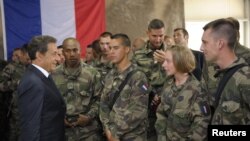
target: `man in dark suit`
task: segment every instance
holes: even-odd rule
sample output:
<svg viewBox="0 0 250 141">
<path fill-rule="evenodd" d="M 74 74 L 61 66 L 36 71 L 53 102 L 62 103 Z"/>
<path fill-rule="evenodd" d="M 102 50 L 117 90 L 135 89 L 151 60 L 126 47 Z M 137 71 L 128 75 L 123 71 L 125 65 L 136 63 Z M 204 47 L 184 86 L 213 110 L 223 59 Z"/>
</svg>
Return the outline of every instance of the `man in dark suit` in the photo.
<svg viewBox="0 0 250 141">
<path fill-rule="evenodd" d="M 34 36 L 31 40 L 28 46 L 28 52 L 32 63 L 27 69 L 22 79 L 21 80 L 17 90 L 18 92 L 18 107 L 20 112 L 21 124 L 21 133 L 19 141 L 65 141 L 64 123 L 65 111 L 65 105 L 64 101 L 50 76 L 48 75 L 53 71 L 54 71 L 59 60 L 56 43 L 56 38 L 49 36 Z"/>
</svg>

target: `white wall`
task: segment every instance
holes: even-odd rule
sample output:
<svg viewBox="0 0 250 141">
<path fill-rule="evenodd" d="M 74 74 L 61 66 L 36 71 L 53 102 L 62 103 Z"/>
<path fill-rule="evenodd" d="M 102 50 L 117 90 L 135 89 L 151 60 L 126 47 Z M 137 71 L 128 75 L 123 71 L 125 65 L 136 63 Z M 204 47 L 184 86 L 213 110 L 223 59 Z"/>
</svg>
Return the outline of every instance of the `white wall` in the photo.
<svg viewBox="0 0 250 141">
<path fill-rule="evenodd" d="M 239 20 L 240 24 L 240 35 L 241 33 L 240 43 L 248 47 L 249 47 L 249 16 L 248 13 L 250 12 L 245 10 L 249 10 L 249 1 L 247 0 L 185 0 L 184 2 L 185 18 L 185 28 L 188 30 L 189 34 L 189 47 L 196 50 L 199 50 L 201 43 L 201 38 L 203 31 L 203 26 L 207 23 L 213 20 L 220 18 L 234 17 Z"/>
</svg>

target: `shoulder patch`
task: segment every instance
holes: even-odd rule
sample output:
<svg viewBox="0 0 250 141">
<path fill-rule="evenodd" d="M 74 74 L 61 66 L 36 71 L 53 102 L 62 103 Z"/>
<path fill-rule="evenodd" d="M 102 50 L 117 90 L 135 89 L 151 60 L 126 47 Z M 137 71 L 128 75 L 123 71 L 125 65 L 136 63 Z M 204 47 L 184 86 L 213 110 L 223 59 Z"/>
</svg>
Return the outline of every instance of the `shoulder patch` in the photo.
<svg viewBox="0 0 250 141">
<path fill-rule="evenodd" d="M 199 106 L 201 111 L 205 116 L 209 116 L 211 113 L 210 108 L 207 102 L 201 101 L 200 103 L 199 101 Z"/>
<path fill-rule="evenodd" d="M 149 84 L 141 82 L 140 81 L 139 86 L 140 90 L 145 94 L 147 94 L 149 91 Z"/>
</svg>

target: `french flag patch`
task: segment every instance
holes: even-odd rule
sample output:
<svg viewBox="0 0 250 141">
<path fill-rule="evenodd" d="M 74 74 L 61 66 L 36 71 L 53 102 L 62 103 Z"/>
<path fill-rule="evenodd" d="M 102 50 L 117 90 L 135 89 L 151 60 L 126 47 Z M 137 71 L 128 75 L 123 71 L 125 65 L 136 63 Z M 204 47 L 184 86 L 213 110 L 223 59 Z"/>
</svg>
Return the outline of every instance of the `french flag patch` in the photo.
<svg viewBox="0 0 250 141">
<path fill-rule="evenodd" d="M 144 83 L 141 82 L 140 87 L 140 89 L 144 92 L 142 93 L 147 93 L 149 88 L 147 87 L 149 87 L 148 84 Z"/>
</svg>

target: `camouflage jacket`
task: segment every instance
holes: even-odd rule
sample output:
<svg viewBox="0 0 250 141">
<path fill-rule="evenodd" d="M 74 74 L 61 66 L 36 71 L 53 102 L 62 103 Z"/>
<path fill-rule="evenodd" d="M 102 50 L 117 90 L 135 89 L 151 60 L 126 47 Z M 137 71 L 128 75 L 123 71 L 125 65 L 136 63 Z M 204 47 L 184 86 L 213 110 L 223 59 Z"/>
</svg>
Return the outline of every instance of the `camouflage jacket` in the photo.
<svg viewBox="0 0 250 141">
<path fill-rule="evenodd" d="M 203 86 L 207 92 L 206 92 L 208 96 L 209 100 L 209 104 L 212 106 L 213 105 L 215 105 L 215 101 L 214 96 L 216 92 L 216 90 L 218 86 L 218 81 L 216 77 L 215 76 L 216 72 L 219 68 L 214 63 L 208 62 L 207 63 L 207 69 L 208 70 L 204 71 L 203 75 L 203 79 L 201 81 L 203 85 Z"/>
<path fill-rule="evenodd" d="M 173 79 L 168 80 L 168 84 L 164 85 L 164 87 L 161 96 L 161 102 L 157 110 L 157 120 L 155 126 L 158 133 L 158 141 L 175 140 L 194 140 L 201 141 L 205 139 L 207 135 L 207 127 L 210 120 L 211 115 L 208 103 L 203 90 L 201 84 L 195 77 L 190 75 L 187 81 L 182 85 L 176 86 Z"/>
<path fill-rule="evenodd" d="M 101 76 L 101 80 L 103 80 L 109 71 L 113 68 L 113 64 L 110 62 L 107 63 L 101 62 L 97 60 L 95 60 L 92 65 L 93 67 L 97 69 L 97 70 L 100 74 Z"/>
<path fill-rule="evenodd" d="M 216 72 L 219 71 L 219 67 L 215 64 L 210 62 L 207 62 L 207 70 L 203 69 L 203 77 L 202 81 L 205 87 L 207 88 L 210 100 L 210 105 L 214 105 L 215 100 L 214 97 L 216 90 L 218 86 L 218 80 L 215 76 Z M 246 63 L 250 65 L 250 49 L 244 46 L 239 43 L 238 42 L 235 46 L 235 53 L 238 58 L 243 58 L 246 62 Z"/>
<path fill-rule="evenodd" d="M 239 59 L 240 57 L 243 58 L 250 66 L 250 49 L 244 46 L 239 43 L 237 43 L 235 47 L 235 53 Z"/>
<path fill-rule="evenodd" d="M 131 65 L 130 67 L 125 70 L 120 74 L 115 68 L 110 71 L 105 78 L 105 83 L 104 87 L 102 91 L 102 95 L 100 103 L 100 118 L 104 127 L 104 130 L 110 130 L 113 136 L 117 139 L 123 140 L 127 136 L 131 137 L 132 136 L 137 136 L 145 133 L 146 131 L 148 103 L 148 97 L 150 90 L 147 79 L 142 71 L 138 71 L 135 65 Z M 111 109 L 110 104 L 113 100 L 114 96 L 118 90 L 118 88 L 122 82 L 131 71 L 135 71 L 134 72 L 121 91 L 119 96 L 116 100 L 112 108 Z"/>
<path fill-rule="evenodd" d="M 220 100 L 218 105 L 213 116 L 211 125 L 212 124 L 228 125 L 235 125 L 250 124 L 250 93 L 250 67 L 248 66 L 244 66 L 235 72 L 228 81 L 223 90 L 221 94 Z M 226 69 L 220 70 L 217 72 L 218 80 L 221 80 L 225 71 L 237 65 L 245 63 L 246 64 L 245 59 L 244 61 L 241 57 L 240 59 L 238 59 Z"/>
<path fill-rule="evenodd" d="M 24 73 L 26 68 L 25 65 L 24 65 L 17 63 L 12 62 L 10 63 L 5 67 L 1 73 L 0 82 L 0 91 L 3 92 L 10 91 L 12 92 L 16 90 L 17 88 L 17 86 L 21 78 Z"/>
<path fill-rule="evenodd" d="M 154 61 L 153 55 L 154 51 L 152 46 L 148 41 L 145 47 L 146 48 L 142 48 L 139 50 L 135 51 L 134 55 L 133 56 L 132 61 L 135 65 L 136 63 L 140 69 L 145 72 L 146 75 L 149 79 L 150 83 L 153 88 L 162 87 L 166 79 L 166 73 L 161 65 L 163 64 L 159 63 L 158 63 Z M 163 50 L 165 49 L 164 45 L 163 43 L 160 49 Z"/>
<path fill-rule="evenodd" d="M 100 75 L 98 71 L 92 67 L 82 62 L 81 63 L 79 67 L 75 69 L 70 71 L 66 68 L 64 64 L 58 66 L 56 70 L 52 75 L 55 82 L 65 101 L 67 109 L 66 114 L 69 116 L 80 114 L 86 115 L 96 120 L 98 116 L 99 105 L 100 95 L 98 95 L 98 93 L 100 86 Z M 86 124 L 87 128 L 95 129 L 98 128 L 93 126 L 98 123 L 91 122 L 91 125 L 87 125 Z M 87 132 L 89 131 L 85 131 L 83 132 Z"/>
</svg>

